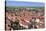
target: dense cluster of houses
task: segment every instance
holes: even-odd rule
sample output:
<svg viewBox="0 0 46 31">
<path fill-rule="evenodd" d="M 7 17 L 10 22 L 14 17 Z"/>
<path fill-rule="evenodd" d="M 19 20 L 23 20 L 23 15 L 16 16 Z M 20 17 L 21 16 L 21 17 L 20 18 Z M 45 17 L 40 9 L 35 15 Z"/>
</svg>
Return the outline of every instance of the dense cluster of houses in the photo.
<svg viewBox="0 0 46 31">
<path fill-rule="evenodd" d="M 26 29 L 38 29 L 46 27 L 43 25 L 45 25 L 44 22 L 45 24 L 44 17 L 44 9 L 38 9 L 26 8 L 15 8 L 17 9 L 10 10 L 6 10 L 6 30 L 19 30 L 23 29 L 21 30 Z"/>
</svg>

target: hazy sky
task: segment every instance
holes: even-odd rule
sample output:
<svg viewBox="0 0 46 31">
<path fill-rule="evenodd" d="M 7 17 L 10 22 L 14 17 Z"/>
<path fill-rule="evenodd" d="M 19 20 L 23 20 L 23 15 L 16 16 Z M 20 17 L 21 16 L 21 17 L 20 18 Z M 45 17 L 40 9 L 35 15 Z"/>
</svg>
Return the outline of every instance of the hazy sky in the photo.
<svg viewBox="0 0 46 31">
<path fill-rule="evenodd" d="M 29 2 L 17 1 L 7 1 L 6 4 L 6 6 L 33 6 L 40 7 L 44 6 L 44 3 L 34 2 Z"/>
<path fill-rule="evenodd" d="M 44 0 L 6 0 L 9 1 L 22 1 L 33 2 L 44 2 Z"/>
</svg>

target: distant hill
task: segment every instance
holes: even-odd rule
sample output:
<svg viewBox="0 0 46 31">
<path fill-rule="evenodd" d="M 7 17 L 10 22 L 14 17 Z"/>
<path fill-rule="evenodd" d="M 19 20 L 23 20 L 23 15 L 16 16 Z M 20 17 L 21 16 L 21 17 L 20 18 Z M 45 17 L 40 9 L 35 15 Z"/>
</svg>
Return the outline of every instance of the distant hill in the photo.
<svg viewBox="0 0 46 31">
<path fill-rule="evenodd" d="M 32 8 L 41 9 L 39 8 L 44 9 L 44 7 L 38 7 L 26 6 L 6 6 L 6 9 L 10 9 L 21 8 Z"/>
</svg>

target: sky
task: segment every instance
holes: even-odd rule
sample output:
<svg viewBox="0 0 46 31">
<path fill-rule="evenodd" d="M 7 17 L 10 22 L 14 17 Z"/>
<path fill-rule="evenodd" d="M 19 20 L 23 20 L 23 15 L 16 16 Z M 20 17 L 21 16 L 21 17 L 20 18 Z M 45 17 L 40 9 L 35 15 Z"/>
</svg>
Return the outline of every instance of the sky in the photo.
<svg viewBox="0 0 46 31">
<path fill-rule="evenodd" d="M 5 0 L 8 1 L 22 1 L 33 2 L 44 2 L 46 0 Z"/>
<path fill-rule="evenodd" d="M 44 2 L 40 1 L 42 2 L 34 2 L 22 1 L 9 1 L 7 0 L 6 5 L 7 6 L 32 6 L 39 7 L 43 7 L 44 6 Z"/>
</svg>

